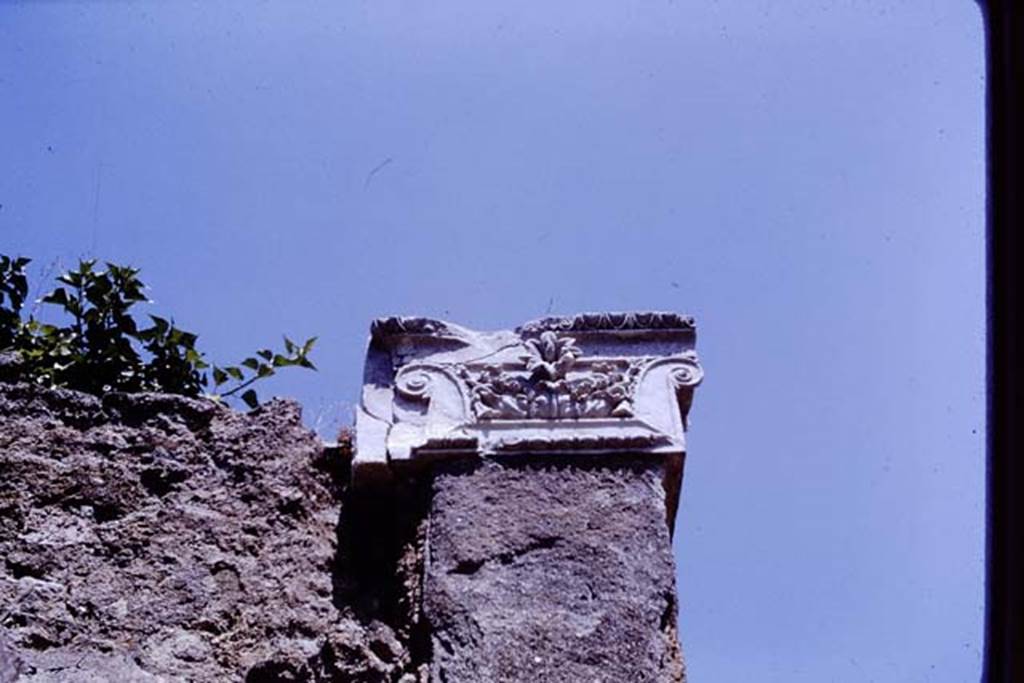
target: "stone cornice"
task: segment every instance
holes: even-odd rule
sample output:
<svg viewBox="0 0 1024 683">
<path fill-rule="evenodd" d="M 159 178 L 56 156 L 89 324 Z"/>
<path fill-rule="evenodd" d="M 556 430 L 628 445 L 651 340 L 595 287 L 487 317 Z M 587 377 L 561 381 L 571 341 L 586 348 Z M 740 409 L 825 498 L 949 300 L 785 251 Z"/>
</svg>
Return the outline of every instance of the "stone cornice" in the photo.
<svg viewBox="0 0 1024 683">
<path fill-rule="evenodd" d="M 353 474 L 355 481 L 388 478 L 398 471 L 416 470 L 444 457 L 561 453 L 615 454 L 625 452 L 681 457 L 685 450 L 686 419 L 694 391 L 704 374 L 693 348 L 695 328 L 692 318 L 674 313 L 642 312 L 638 313 L 589 313 L 564 317 L 549 317 L 529 322 L 512 331 L 478 332 L 444 321 L 418 317 L 389 317 L 373 321 L 362 399 L 357 410 L 357 432 Z"/>
<path fill-rule="evenodd" d="M 696 328 L 694 318 L 673 312 L 648 311 L 638 312 L 583 313 L 570 316 L 550 316 L 530 321 L 516 328 L 515 332 L 522 336 L 539 336 L 543 331 L 589 333 L 639 333 L 655 331 L 682 331 L 693 332 Z M 439 336 L 457 335 L 465 330 L 446 321 L 418 316 L 389 316 L 376 319 L 371 323 L 371 337 L 375 339 L 403 336 Z"/>
<path fill-rule="evenodd" d="M 376 319 L 370 325 L 371 338 L 377 339 L 392 336 L 419 335 L 435 336 L 444 334 L 449 331 L 449 324 L 444 321 L 415 316 L 389 316 Z"/>
<path fill-rule="evenodd" d="M 693 317 L 671 312 L 654 312 L 584 313 L 571 316 L 561 316 L 547 317 L 528 322 L 515 330 L 524 335 L 537 335 L 545 331 L 568 332 L 640 332 L 657 330 L 688 331 L 696 330 Z"/>
</svg>

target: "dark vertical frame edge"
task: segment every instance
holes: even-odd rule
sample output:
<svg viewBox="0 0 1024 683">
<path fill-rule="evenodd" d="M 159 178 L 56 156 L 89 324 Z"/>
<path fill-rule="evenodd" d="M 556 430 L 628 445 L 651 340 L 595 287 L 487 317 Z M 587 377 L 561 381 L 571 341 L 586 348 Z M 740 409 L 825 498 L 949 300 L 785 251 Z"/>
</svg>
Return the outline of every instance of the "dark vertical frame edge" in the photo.
<svg viewBox="0 0 1024 683">
<path fill-rule="evenodd" d="M 987 424 L 988 467 L 987 472 L 986 592 L 984 683 L 1008 683 L 1024 680 L 1024 643 L 1022 639 L 1024 559 L 1024 464 L 1019 460 L 1024 454 L 1024 363 L 1020 361 L 1022 304 L 1024 289 L 1024 213 L 1021 208 L 1024 201 L 1024 110 L 1020 102 L 1024 78 L 1022 39 L 1024 35 L 1024 9 L 1020 0 L 979 0 L 985 22 L 987 59 L 987 173 L 988 177 L 987 284 Z"/>
</svg>

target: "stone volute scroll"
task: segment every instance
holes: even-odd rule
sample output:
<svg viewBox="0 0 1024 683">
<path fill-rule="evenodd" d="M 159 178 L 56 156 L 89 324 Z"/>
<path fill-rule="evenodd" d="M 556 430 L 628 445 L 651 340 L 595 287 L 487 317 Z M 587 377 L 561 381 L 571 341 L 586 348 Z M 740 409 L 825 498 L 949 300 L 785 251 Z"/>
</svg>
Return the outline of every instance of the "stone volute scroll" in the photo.
<svg viewBox="0 0 1024 683">
<path fill-rule="evenodd" d="M 386 483 L 397 474 L 415 473 L 445 458 L 638 454 L 664 459 L 669 520 L 674 518 L 682 469 L 688 413 L 695 388 L 704 375 L 695 352 L 695 327 L 692 317 L 662 312 L 585 314 L 537 319 L 510 331 L 478 332 L 444 321 L 415 317 L 384 317 L 373 322 L 365 367 L 363 390 L 356 417 L 356 446 L 352 477 L 357 487 Z"/>
</svg>

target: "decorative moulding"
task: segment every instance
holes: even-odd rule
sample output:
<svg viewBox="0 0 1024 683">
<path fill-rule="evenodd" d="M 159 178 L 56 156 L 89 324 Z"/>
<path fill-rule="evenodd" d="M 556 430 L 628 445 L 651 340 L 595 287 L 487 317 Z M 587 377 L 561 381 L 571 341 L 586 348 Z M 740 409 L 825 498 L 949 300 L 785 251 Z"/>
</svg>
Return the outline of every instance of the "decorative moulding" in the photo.
<svg viewBox="0 0 1024 683">
<path fill-rule="evenodd" d="M 548 317 L 526 323 L 513 331 L 478 332 L 444 321 L 418 317 L 387 317 L 372 322 L 361 401 L 357 409 L 353 476 L 356 486 L 389 481 L 397 474 L 413 473 L 439 458 L 515 455 L 595 455 L 648 454 L 681 465 L 685 449 L 686 418 L 695 388 L 704 376 L 695 352 L 695 325 L 691 317 L 661 312 L 579 314 L 566 317 Z M 668 493 L 678 492 L 678 481 Z"/>
</svg>

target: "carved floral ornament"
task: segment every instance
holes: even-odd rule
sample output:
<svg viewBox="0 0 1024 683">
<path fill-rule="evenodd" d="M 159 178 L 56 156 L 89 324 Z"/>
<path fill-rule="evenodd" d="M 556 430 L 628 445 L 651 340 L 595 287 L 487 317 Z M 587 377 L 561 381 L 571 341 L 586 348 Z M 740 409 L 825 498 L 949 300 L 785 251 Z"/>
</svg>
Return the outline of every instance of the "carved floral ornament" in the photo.
<svg viewBox="0 0 1024 683">
<path fill-rule="evenodd" d="M 694 386 L 700 382 L 703 373 L 692 354 L 673 358 L 638 357 L 581 359 L 583 354 L 573 338 L 559 335 L 552 331 L 543 331 L 538 338 L 525 340 L 518 363 L 418 364 L 404 368 L 396 379 L 396 388 L 404 398 L 429 402 L 435 379 L 457 386 L 467 413 L 479 421 L 510 420 L 546 420 L 628 418 L 634 415 L 634 394 L 638 382 L 649 368 L 669 362 L 674 366 L 669 377 L 674 389 Z"/>
<path fill-rule="evenodd" d="M 360 482 L 388 482 L 398 471 L 413 472 L 449 457 L 497 454 L 538 455 L 554 453 L 584 455 L 633 451 L 674 459 L 685 453 L 685 432 L 694 389 L 704 375 L 694 350 L 696 333 L 692 318 L 673 313 L 638 312 L 589 314 L 543 318 L 510 330 L 480 332 L 445 321 L 416 317 L 381 318 L 372 325 L 361 400 L 357 408 L 353 479 Z M 678 487 L 678 468 L 666 467 L 668 488 Z"/>
</svg>

